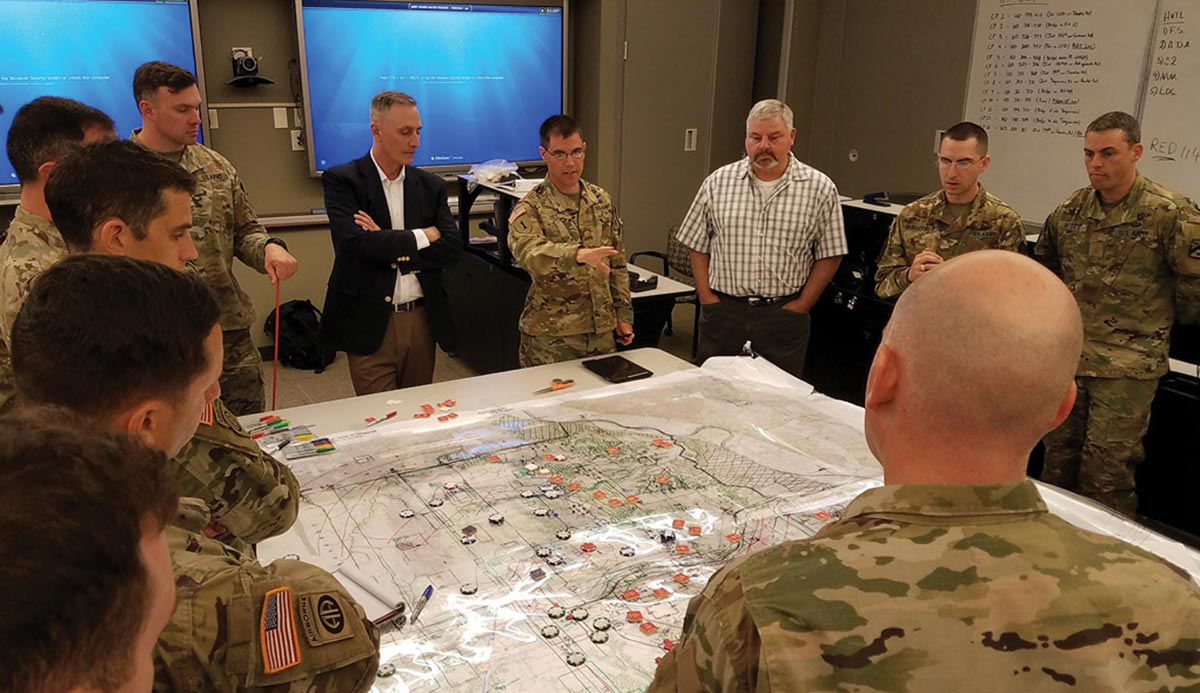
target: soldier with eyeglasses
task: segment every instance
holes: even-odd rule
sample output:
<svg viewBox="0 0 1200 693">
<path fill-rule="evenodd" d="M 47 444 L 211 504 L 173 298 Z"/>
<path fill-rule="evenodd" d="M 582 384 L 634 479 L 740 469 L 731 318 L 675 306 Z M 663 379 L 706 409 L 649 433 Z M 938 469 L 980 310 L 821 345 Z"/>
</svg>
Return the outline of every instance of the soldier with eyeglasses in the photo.
<svg viewBox="0 0 1200 693">
<path fill-rule="evenodd" d="M 532 282 L 519 323 L 520 338 L 519 361 L 522 368 L 614 352 L 617 344 L 628 345 L 634 339 L 633 314 L 621 221 L 607 191 L 581 178 L 586 148 L 578 123 L 568 115 L 554 115 L 540 126 L 540 153 L 548 168 L 548 177 L 517 204 L 510 218 L 509 244 L 515 260 L 531 275 Z"/>
<path fill-rule="evenodd" d="M 990 162 L 987 133 L 981 126 L 963 121 L 944 132 L 936 161 L 943 188 L 904 207 L 891 226 L 886 244 L 879 257 L 876 275 L 876 294 L 883 298 L 896 298 L 909 286 L 950 258 L 975 250 L 1000 249 L 1019 252 L 1024 241 L 1024 230 L 1018 213 L 982 187 L 978 179 Z"/>
</svg>

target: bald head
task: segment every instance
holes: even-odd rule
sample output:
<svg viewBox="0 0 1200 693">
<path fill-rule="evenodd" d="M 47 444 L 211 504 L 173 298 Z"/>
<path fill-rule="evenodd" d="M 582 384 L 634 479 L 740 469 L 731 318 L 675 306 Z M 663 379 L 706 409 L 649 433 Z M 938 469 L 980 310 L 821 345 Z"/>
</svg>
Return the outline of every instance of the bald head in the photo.
<svg viewBox="0 0 1200 693">
<path fill-rule="evenodd" d="M 894 409 L 868 411 L 868 428 L 872 417 L 903 415 L 889 425 L 876 426 L 876 437 L 910 435 L 918 431 L 928 445 L 953 445 L 961 441 L 978 450 L 981 444 L 1028 452 L 1042 435 L 1055 426 L 1065 398 L 1071 391 L 1083 341 L 1079 308 L 1065 285 L 1048 270 L 1022 255 L 1005 251 L 979 251 L 955 258 L 914 284 L 901 297 L 885 332 L 881 351 L 872 367 L 894 370 Z M 871 447 L 886 446 L 889 441 L 875 440 Z M 872 381 L 879 386 L 881 374 L 872 373 Z"/>
</svg>

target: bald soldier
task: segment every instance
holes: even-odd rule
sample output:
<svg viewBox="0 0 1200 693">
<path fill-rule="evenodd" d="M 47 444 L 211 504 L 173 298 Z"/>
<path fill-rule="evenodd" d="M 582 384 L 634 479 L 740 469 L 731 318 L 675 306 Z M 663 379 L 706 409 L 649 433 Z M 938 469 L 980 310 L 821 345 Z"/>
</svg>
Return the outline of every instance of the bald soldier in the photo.
<svg viewBox="0 0 1200 693">
<path fill-rule="evenodd" d="M 114 255 L 150 260 L 180 270 L 198 254 L 191 236 L 194 177 L 182 167 L 131 142 L 108 141 L 81 147 L 65 156 L 49 178 L 44 195 L 70 253 Z M 255 543 L 290 529 L 298 514 L 299 484 L 288 467 L 260 450 L 219 397 L 208 404 L 194 435 L 169 465 L 183 495 L 203 500 L 211 516 L 210 535 L 246 551 Z"/>
<path fill-rule="evenodd" d="M 943 132 L 936 161 L 942 189 L 905 206 L 890 227 L 887 241 L 878 260 L 875 279 L 876 294 L 883 298 L 895 298 L 914 282 L 936 269 L 944 261 L 970 251 L 992 248 L 1020 252 L 1025 239 L 1023 225 L 1017 212 L 984 189 L 978 179 L 990 163 L 987 132 L 977 124 L 963 121 Z"/>
<path fill-rule="evenodd" d="M 1053 274 L 1017 253 L 988 250 L 957 257 L 909 288 L 901 297 L 874 360 L 867 384 L 865 434 L 871 451 L 883 466 L 886 486 L 864 492 L 812 539 L 788 542 L 738 559 L 719 571 L 689 606 L 681 641 L 661 662 L 650 691 L 890 690 L 953 691 L 970 681 L 1011 690 L 1170 691 L 1200 683 L 1200 589 L 1177 567 L 1115 538 L 1081 530 L 1050 514 L 1033 482 L 1023 476 L 1030 451 L 1043 434 L 1065 420 L 1075 398 L 1074 374 L 1082 342 L 1081 320 L 1071 293 Z"/>
<path fill-rule="evenodd" d="M 38 277 L 13 326 L 12 349 L 19 405 L 48 405 L 67 409 L 97 430 L 126 434 L 167 455 L 175 455 L 192 436 L 205 405 L 217 395 L 223 360 L 218 304 L 201 278 L 152 262 L 112 256 L 70 256 Z M 167 534 L 177 596 L 176 607 L 154 650 L 155 690 L 353 692 L 366 690 L 375 678 L 379 657 L 378 630 L 333 576 L 316 566 L 285 558 L 264 566 L 236 547 L 210 538 L 211 519 L 205 502 L 184 498 Z"/>
</svg>

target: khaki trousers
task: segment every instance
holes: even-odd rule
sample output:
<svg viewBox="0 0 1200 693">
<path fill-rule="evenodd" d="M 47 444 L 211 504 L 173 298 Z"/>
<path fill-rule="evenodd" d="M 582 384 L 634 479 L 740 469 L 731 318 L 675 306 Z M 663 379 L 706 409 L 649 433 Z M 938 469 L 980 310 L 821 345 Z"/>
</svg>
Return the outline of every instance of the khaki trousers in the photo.
<svg viewBox="0 0 1200 693">
<path fill-rule="evenodd" d="M 349 370 L 356 395 L 384 392 L 401 388 L 428 384 L 432 382 L 436 353 L 435 342 L 428 324 L 425 306 L 421 306 L 409 311 L 393 313 L 378 352 L 365 356 L 349 355 Z"/>
</svg>

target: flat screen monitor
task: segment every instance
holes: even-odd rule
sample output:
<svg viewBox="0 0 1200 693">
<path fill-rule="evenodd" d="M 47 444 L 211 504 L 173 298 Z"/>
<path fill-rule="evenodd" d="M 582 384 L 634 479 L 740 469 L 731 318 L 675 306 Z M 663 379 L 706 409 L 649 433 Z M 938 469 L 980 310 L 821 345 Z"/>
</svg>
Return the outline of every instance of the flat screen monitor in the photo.
<svg viewBox="0 0 1200 693">
<path fill-rule="evenodd" d="M 563 111 L 566 68 L 566 0 L 458 3 L 400 2 L 381 0 L 297 0 L 297 16 L 311 173 L 317 175 L 327 168 L 360 158 L 370 149 L 369 106 L 372 96 L 383 90 L 397 90 L 415 97 L 422 120 L 421 142 L 413 164 L 443 170 L 461 169 L 471 164 L 499 158 L 518 163 L 538 161 L 538 127 L 545 118 Z"/>
<path fill-rule="evenodd" d="M 144 62 L 160 60 L 184 67 L 201 77 L 196 68 L 198 61 L 197 21 L 194 3 L 187 0 L 0 0 L 0 104 L 5 110 L 0 116 L 0 143 L 6 143 L 9 127 L 18 108 L 38 97 L 50 95 L 72 98 L 99 109 L 114 119 L 119 136 L 125 137 L 142 122 L 132 92 L 133 71 Z M 6 155 L 0 158 L 0 192 L 14 190 L 19 181 Z"/>
</svg>

